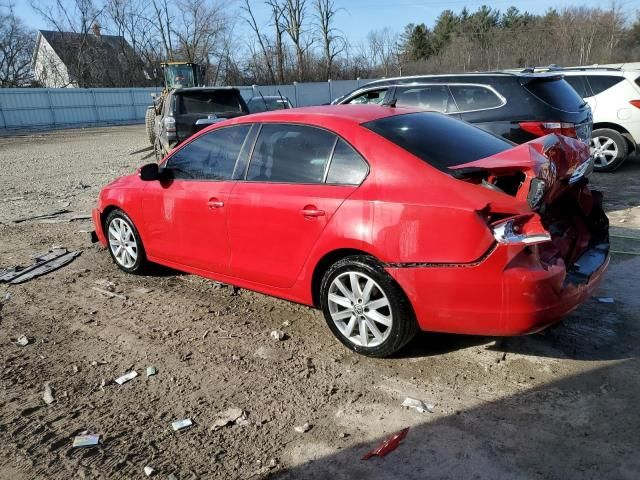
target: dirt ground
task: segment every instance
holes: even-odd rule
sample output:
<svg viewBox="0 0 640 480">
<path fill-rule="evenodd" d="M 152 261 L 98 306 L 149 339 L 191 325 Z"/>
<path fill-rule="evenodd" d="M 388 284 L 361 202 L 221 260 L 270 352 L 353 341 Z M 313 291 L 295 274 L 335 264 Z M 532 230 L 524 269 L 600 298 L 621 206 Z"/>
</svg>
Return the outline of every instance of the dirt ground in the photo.
<svg viewBox="0 0 640 480">
<path fill-rule="evenodd" d="M 234 290 L 194 276 L 167 271 L 144 277 L 120 273 L 104 250 L 90 244 L 86 232 L 92 228 L 90 221 L 68 219 L 90 212 L 102 185 L 144 163 L 145 134 L 142 125 L 0 137 L 0 268 L 31 263 L 33 256 L 58 244 L 83 254 L 63 269 L 20 285 L 0 285 L 0 480 L 45 479 L 146 479 L 143 468 L 151 465 L 155 478 L 200 479 L 272 478 L 283 479 L 518 479 L 640 479 L 640 256 L 640 241 L 613 237 L 614 256 L 600 295 L 615 298 L 613 305 L 591 299 L 554 328 L 532 336 L 502 339 L 421 333 L 398 357 L 381 360 L 364 358 L 345 349 L 332 336 L 318 311 L 244 290 Z M 604 191 L 614 235 L 640 238 L 640 160 L 634 159 L 612 174 L 594 175 L 591 182 Z M 391 433 L 411 426 L 405 441 L 387 457 L 361 461 L 361 457 Z M 219 412 L 234 406 L 246 411 L 247 421 L 211 430 Z M 101 446 L 87 449 L 72 448 L 72 437 L 84 431 L 101 434 Z M 407 395 L 434 405 L 433 413 L 420 413 L 400 406 Z M 14 219 L 61 209 L 72 211 L 53 219 L 13 223 Z M 133 368 L 141 375 L 120 387 L 112 380 Z M 121 297 L 107 298 L 92 287 L 103 287 L 108 280 Z M 193 427 L 174 433 L 171 422 L 192 418 Z M 45 381 L 53 388 L 54 403 L 47 405 L 42 398 Z M 285 341 L 272 340 L 268 333 L 279 327 L 289 335 Z M 146 366 L 156 366 L 158 375 L 146 378 Z M 31 340 L 25 347 L 14 341 L 23 334 Z M 293 429 L 307 422 L 312 427 L 304 434 Z"/>
</svg>

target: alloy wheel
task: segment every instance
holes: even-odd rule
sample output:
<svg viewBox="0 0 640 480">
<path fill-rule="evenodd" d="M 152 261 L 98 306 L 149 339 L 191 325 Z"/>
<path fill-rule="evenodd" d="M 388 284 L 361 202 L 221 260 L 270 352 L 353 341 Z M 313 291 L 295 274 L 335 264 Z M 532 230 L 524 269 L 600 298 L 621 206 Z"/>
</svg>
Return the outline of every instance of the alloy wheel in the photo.
<svg viewBox="0 0 640 480">
<path fill-rule="evenodd" d="M 591 138 L 591 149 L 590 147 L 591 154 L 594 159 L 594 164 L 600 167 L 604 167 L 610 164 L 617 158 L 619 153 L 618 148 L 614 140 L 608 137 L 602 136 Z"/>
<path fill-rule="evenodd" d="M 391 332 L 393 323 L 393 317 L 389 300 L 386 294 L 376 282 L 365 273 L 350 271 L 337 276 L 332 282 L 329 289 L 327 301 L 331 317 L 335 325 L 345 338 L 355 345 L 369 348 L 378 346 L 386 340 Z"/>
<path fill-rule="evenodd" d="M 108 238 L 109 246 L 117 263 L 123 267 L 128 269 L 133 268 L 136 263 L 138 256 L 138 245 L 133 230 L 130 224 L 122 218 L 116 217 L 110 222 L 108 230 Z"/>
</svg>

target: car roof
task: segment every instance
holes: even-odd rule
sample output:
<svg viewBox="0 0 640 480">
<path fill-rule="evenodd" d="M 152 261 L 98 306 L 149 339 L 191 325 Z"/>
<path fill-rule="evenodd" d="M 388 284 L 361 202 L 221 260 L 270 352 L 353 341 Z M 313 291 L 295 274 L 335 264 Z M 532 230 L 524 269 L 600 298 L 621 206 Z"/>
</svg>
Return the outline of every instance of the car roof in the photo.
<svg viewBox="0 0 640 480">
<path fill-rule="evenodd" d="M 319 124 L 324 120 L 339 120 L 359 124 L 375 120 L 386 117 L 407 113 L 412 113 L 421 111 L 413 108 L 383 106 L 377 105 L 327 105 L 319 106 L 305 107 L 257 113 L 238 118 L 239 123 L 264 121 L 299 122 L 304 123 Z"/>
<path fill-rule="evenodd" d="M 427 81 L 432 78 L 463 77 L 473 78 L 484 77 L 528 78 L 538 78 L 547 76 L 551 77 L 558 76 L 558 72 L 533 73 L 518 71 L 488 71 L 484 72 L 468 72 L 458 73 L 436 74 L 430 74 L 385 78 L 368 82 L 359 88 L 374 86 L 378 84 L 384 85 L 391 84 L 403 84 L 409 82 L 414 82 Z"/>
</svg>

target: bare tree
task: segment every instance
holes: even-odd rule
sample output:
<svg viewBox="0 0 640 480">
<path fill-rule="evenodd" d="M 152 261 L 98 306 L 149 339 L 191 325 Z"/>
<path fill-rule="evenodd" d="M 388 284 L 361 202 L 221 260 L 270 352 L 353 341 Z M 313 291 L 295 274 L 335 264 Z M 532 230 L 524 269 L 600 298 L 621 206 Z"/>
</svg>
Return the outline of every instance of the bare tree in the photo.
<svg viewBox="0 0 640 480">
<path fill-rule="evenodd" d="M 275 84 L 276 83 L 271 56 L 268 50 L 266 42 L 261 32 L 261 30 L 255 18 L 255 16 L 251 8 L 249 0 L 244 0 L 244 5 L 242 6 L 242 10 L 246 16 L 244 18 L 252 30 L 260 47 L 269 76 L 271 82 Z"/>
<path fill-rule="evenodd" d="M 276 66 L 278 76 L 278 80 L 281 84 L 285 82 L 285 70 L 284 66 L 285 58 L 285 51 L 283 37 L 284 32 L 283 21 L 284 12 L 282 7 L 277 0 L 267 0 L 266 3 L 271 9 L 271 19 L 275 32 L 275 38 L 274 42 L 275 44 Z"/>
<path fill-rule="evenodd" d="M 285 0 L 282 8 L 283 14 L 282 18 L 284 29 L 289 36 L 294 46 L 296 54 L 297 80 L 300 81 L 305 80 L 305 54 L 310 45 L 305 43 L 303 38 L 305 17 L 306 13 L 306 0 Z"/>
<path fill-rule="evenodd" d="M 31 59 L 31 55 L 34 45 L 34 37 L 32 33 L 28 31 L 22 22 L 15 14 L 12 3 L 8 7 L 0 8 L 0 87 L 16 87 L 28 85 L 32 79 L 32 75 L 30 69 Z"/>
<path fill-rule="evenodd" d="M 332 77 L 334 63 L 336 58 L 344 52 L 346 43 L 344 36 L 340 35 L 333 26 L 334 18 L 338 11 L 335 6 L 334 0 L 315 0 L 314 6 L 317 25 L 321 40 L 325 64 L 325 75 L 326 79 L 331 79 Z"/>
</svg>

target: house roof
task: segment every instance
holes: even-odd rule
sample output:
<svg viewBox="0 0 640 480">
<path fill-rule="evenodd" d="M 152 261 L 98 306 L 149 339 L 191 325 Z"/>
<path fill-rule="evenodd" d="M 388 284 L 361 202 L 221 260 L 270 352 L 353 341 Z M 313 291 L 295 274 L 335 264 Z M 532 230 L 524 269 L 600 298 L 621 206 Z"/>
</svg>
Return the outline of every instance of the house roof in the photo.
<svg viewBox="0 0 640 480">
<path fill-rule="evenodd" d="M 130 86 L 126 84 L 138 83 L 144 79 L 140 58 L 123 36 L 107 35 L 96 35 L 92 33 L 82 33 L 39 30 L 40 35 L 35 49 L 39 49 L 41 38 L 44 38 L 67 68 L 71 80 L 77 82 L 82 86 Z"/>
</svg>

